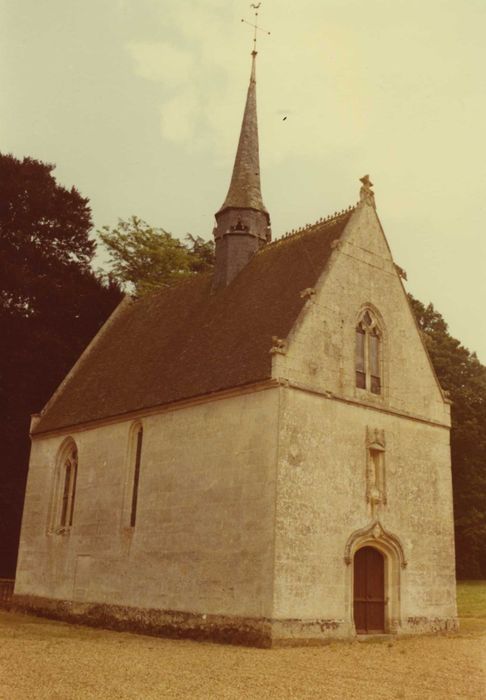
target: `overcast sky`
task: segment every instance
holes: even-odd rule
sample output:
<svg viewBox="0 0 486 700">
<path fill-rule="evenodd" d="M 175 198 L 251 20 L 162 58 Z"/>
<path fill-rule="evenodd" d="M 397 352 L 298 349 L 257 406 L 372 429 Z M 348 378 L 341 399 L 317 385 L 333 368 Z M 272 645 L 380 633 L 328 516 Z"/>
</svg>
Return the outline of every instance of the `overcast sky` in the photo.
<svg viewBox="0 0 486 700">
<path fill-rule="evenodd" d="M 369 172 L 375 188 L 378 211 L 395 259 L 408 273 L 408 289 L 423 302 L 432 301 L 449 324 L 451 332 L 486 363 L 485 301 L 486 109 L 486 0 L 265 0 L 260 10 L 260 24 L 272 34 L 260 36 L 257 81 L 263 199 L 270 213 L 274 237 L 357 202 L 361 176 Z M 188 232 L 210 238 L 214 213 L 223 202 L 228 187 L 249 76 L 252 30 L 240 18 L 252 19 L 251 3 L 240 0 L 0 0 L 0 149 L 55 163 L 57 180 L 67 187 L 74 185 L 90 200 L 96 228 L 134 214 L 181 237 Z"/>
</svg>

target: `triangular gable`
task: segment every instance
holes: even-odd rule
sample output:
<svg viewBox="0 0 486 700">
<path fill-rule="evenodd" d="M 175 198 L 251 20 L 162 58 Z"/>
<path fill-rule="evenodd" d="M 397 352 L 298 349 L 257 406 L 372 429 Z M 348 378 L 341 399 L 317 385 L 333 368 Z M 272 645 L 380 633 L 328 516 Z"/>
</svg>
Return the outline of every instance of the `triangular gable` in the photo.
<svg viewBox="0 0 486 700">
<path fill-rule="evenodd" d="M 393 261 L 388 243 L 374 207 L 364 201 L 355 209 L 328 262 L 295 322 L 287 340 L 285 351 L 275 359 L 274 376 L 306 385 L 345 398 L 367 402 L 444 422 L 448 422 L 448 402 L 444 395 L 419 331 L 397 268 Z M 379 396 L 360 391 L 355 385 L 355 329 L 359 313 L 366 307 L 373 309 L 383 322 L 383 390 Z"/>
</svg>

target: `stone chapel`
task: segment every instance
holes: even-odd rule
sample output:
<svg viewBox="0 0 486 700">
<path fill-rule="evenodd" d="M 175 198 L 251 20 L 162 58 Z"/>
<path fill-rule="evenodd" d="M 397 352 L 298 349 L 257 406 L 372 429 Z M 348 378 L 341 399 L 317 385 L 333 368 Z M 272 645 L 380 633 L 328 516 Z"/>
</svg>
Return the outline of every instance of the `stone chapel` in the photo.
<svg viewBox="0 0 486 700">
<path fill-rule="evenodd" d="M 31 426 L 32 445 L 15 591 L 17 605 L 52 617 L 163 634 L 266 646 L 378 634 L 410 634 L 453 629 L 457 627 L 450 452 L 450 405 L 438 383 L 381 226 L 369 177 L 363 177 L 359 203 L 272 242 L 270 218 L 261 195 L 256 101 L 255 52 L 232 177 L 226 199 L 215 215 L 215 274 L 199 274 L 175 286 L 141 298 L 126 298 L 99 332 Z"/>
</svg>

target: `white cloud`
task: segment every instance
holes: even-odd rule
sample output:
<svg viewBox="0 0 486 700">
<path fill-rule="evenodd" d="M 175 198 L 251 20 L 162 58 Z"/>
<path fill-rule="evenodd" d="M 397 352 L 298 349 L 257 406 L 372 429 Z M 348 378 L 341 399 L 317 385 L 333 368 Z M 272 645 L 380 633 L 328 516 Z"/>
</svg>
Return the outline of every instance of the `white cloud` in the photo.
<svg viewBox="0 0 486 700">
<path fill-rule="evenodd" d="M 161 115 L 161 131 L 163 136 L 170 141 L 178 143 L 190 143 L 194 135 L 195 126 L 198 112 L 198 103 L 194 94 L 189 91 L 185 91 L 166 101 L 160 109 Z"/>
<path fill-rule="evenodd" d="M 135 63 L 135 70 L 138 75 L 145 79 L 164 83 L 167 87 L 175 87 L 188 84 L 192 79 L 193 75 L 194 59 L 190 52 L 182 50 L 164 42 L 132 41 L 127 44 L 127 48 Z"/>
<path fill-rule="evenodd" d="M 265 18 L 272 30 L 271 36 L 261 36 L 257 72 L 260 129 L 268 163 L 277 163 L 288 157 L 312 157 L 330 147 L 337 148 L 342 144 L 350 145 L 361 135 L 369 110 L 363 109 L 365 91 L 359 80 L 361 66 L 355 39 L 350 31 L 339 24 L 310 22 L 298 24 L 300 35 L 292 31 L 294 46 L 289 48 L 289 16 L 269 12 Z M 210 3 L 182 2 L 170 6 L 170 11 L 164 15 L 165 33 L 172 33 L 175 46 L 167 42 L 132 41 L 128 45 L 138 75 L 146 79 L 163 83 L 170 91 L 163 105 L 162 136 L 192 150 L 194 143 L 184 143 L 182 134 L 187 134 L 208 148 L 217 160 L 228 157 L 235 150 L 250 70 L 251 30 L 240 22 L 243 16 L 251 17 L 244 8 L 214 0 Z M 284 106 L 292 116 L 284 124 L 278 113 Z M 176 104 L 183 109 L 180 125 L 174 112 Z"/>
</svg>

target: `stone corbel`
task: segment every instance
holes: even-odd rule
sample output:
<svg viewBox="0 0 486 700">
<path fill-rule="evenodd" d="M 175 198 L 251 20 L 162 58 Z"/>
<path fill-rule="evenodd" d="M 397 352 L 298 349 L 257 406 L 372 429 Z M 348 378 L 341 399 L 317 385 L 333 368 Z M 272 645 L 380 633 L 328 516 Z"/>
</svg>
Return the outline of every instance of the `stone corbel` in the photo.
<svg viewBox="0 0 486 700">
<path fill-rule="evenodd" d="M 367 449 L 374 449 L 384 451 L 386 446 L 385 441 L 385 433 L 384 429 L 372 428 L 367 425 Z"/>
<path fill-rule="evenodd" d="M 400 278 L 405 280 L 406 282 L 407 280 L 407 274 L 405 270 L 400 266 L 396 263 L 394 263 L 394 266 Z"/>
<path fill-rule="evenodd" d="M 311 299 L 315 296 L 316 292 L 314 288 L 308 288 L 305 289 L 300 292 L 300 297 L 304 299 Z"/>
<path fill-rule="evenodd" d="M 272 342 L 273 344 L 270 350 L 270 354 L 277 354 L 286 355 L 287 349 L 287 343 L 286 339 L 281 339 L 276 336 L 272 336 Z"/>
</svg>

